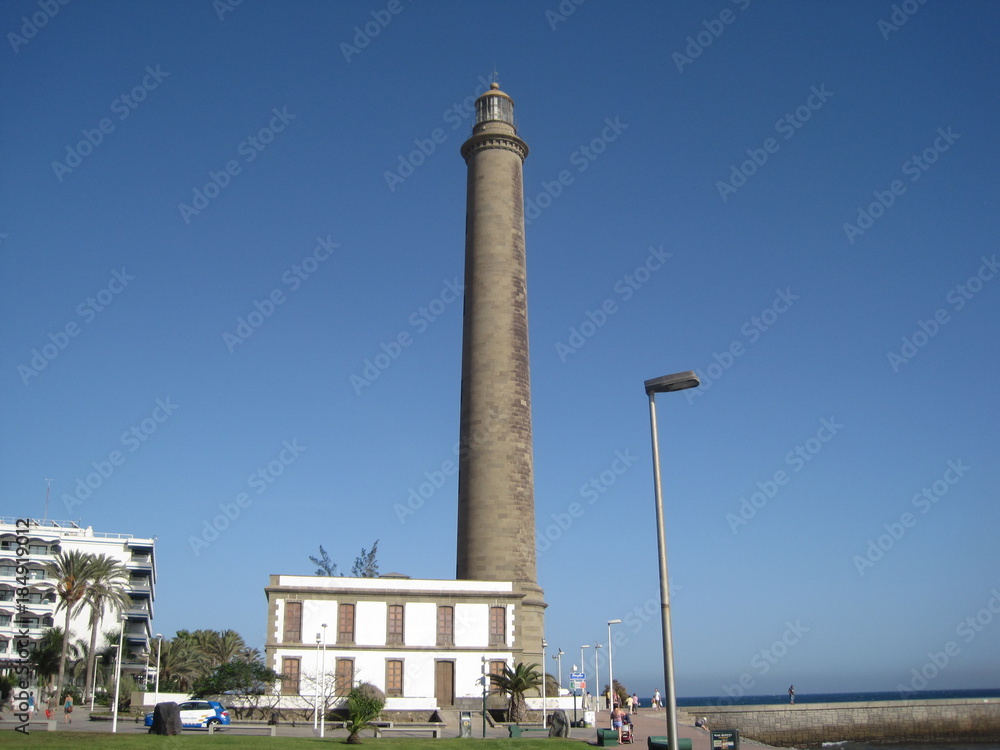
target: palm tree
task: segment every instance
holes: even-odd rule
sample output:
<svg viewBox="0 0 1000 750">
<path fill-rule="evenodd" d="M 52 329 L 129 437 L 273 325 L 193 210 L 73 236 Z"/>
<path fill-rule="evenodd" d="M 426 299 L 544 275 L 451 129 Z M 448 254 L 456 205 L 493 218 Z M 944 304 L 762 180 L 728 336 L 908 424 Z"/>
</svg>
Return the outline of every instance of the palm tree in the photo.
<svg viewBox="0 0 1000 750">
<path fill-rule="evenodd" d="M 263 655 L 259 648 L 244 646 L 239 652 L 236 657 L 238 659 L 252 664 L 257 663 L 263 663 Z"/>
<path fill-rule="evenodd" d="M 61 628 L 55 627 L 44 630 L 41 637 L 35 644 L 31 658 L 40 679 L 40 684 L 48 684 L 53 676 L 58 673 L 63 641 L 63 632 Z"/>
<path fill-rule="evenodd" d="M 180 690 L 184 690 L 190 687 L 193 683 L 203 672 L 202 665 L 190 639 L 180 637 L 170 640 L 163 640 L 159 648 L 159 658 L 157 664 L 162 684 L 172 684 Z"/>
<path fill-rule="evenodd" d="M 89 623 L 91 627 L 90 642 L 86 669 L 85 700 L 89 700 L 96 660 L 98 630 L 106 608 L 113 613 L 121 612 L 132 604 L 127 592 L 129 579 L 128 569 L 121 562 L 105 554 L 94 557 L 93 578 L 83 597 L 82 603 L 90 608 Z"/>
<path fill-rule="evenodd" d="M 543 683 L 538 663 L 526 664 L 522 662 L 516 664 L 513 670 L 506 664 L 503 665 L 503 672 L 499 674 L 491 674 L 490 678 L 493 685 L 498 691 L 508 696 L 508 720 L 513 723 L 518 723 L 523 719 L 526 707 L 525 700 L 525 694 L 532 690 L 536 690 Z"/>
<path fill-rule="evenodd" d="M 94 562 L 96 558 L 92 553 L 85 553 L 78 550 L 60 552 L 52 563 L 47 565 L 47 574 L 56 579 L 56 592 L 58 597 L 57 608 L 65 611 L 64 633 L 68 636 L 70 629 L 70 621 L 73 614 L 77 611 L 86 592 L 93 579 L 96 570 Z M 69 641 L 69 636 L 63 639 L 56 689 L 56 699 L 61 699 Z"/>
<path fill-rule="evenodd" d="M 195 639 L 199 650 L 204 656 L 208 664 L 209 672 L 235 658 L 246 645 L 240 634 L 233 630 L 217 631 L 209 630 L 205 631 L 196 631 Z"/>
</svg>

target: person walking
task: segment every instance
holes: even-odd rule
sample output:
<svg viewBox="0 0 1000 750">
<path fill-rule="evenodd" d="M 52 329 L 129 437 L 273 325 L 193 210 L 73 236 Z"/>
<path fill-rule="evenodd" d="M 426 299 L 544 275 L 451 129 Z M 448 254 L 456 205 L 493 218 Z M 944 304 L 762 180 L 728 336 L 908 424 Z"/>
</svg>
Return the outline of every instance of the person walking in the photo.
<svg viewBox="0 0 1000 750">
<path fill-rule="evenodd" d="M 652 702 L 652 706 L 656 709 L 660 708 L 661 698 L 659 690 L 655 688 Z"/>
<path fill-rule="evenodd" d="M 633 712 L 633 696 L 627 696 L 625 701 L 627 713 L 630 714 Z"/>
<path fill-rule="evenodd" d="M 612 728 L 616 730 L 619 744 L 621 743 L 622 730 L 624 713 L 616 704 L 611 713 Z"/>
<path fill-rule="evenodd" d="M 637 694 L 633 693 L 632 698 L 632 713 L 638 713 L 638 709 L 640 704 Z"/>
<path fill-rule="evenodd" d="M 71 693 L 67 693 L 65 698 L 64 705 L 64 719 L 65 723 L 71 723 L 71 716 L 73 709 L 73 696 Z"/>
<path fill-rule="evenodd" d="M 790 699 L 790 704 L 794 704 L 795 702 L 795 692 L 794 685 L 790 685 L 788 692 Z"/>
</svg>

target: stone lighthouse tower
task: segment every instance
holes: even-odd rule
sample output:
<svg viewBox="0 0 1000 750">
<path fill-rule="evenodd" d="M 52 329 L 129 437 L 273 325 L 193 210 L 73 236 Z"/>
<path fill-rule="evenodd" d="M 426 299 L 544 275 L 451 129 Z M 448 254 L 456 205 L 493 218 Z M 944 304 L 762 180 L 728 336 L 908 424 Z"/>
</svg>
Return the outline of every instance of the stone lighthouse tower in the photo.
<svg viewBox="0 0 1000 750">
<path fill-rule="evenodd" d="M 529 149 L 516 133 L 512 99 L 494 83 L 476 102 L 476 119 L 471 137 L 460 148 L 467 165 L 467 193 L 465 282 L 459 470 L 457 579 L 510 582 L 523 597 L 514 617 L 514 648 L 521 651 L 523 661 L 541 661 L 545 602 L 536 578 L 533 466 L 522 163 Z"/>
</svg>

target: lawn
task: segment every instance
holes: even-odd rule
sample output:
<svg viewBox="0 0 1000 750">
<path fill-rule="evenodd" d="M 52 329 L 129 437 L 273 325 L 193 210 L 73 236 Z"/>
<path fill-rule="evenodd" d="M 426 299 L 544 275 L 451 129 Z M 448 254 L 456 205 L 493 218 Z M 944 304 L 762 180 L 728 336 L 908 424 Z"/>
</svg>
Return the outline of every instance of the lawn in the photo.
<svg viewBox="0 0 1000 750">
<path fill-rule="evenodd" d="M 244 736 L 209 735 L 202 733 L 173 736 L 131 735 L 89 732 L 43 731 L 33 732 L 27 736 L 6 729 L 0 737 L 0 746 L 11 747 L 111 750 L 143 750 L 147 748 L 168 748 L 172 750 L 203 749 L 209 744 L 214 747 L 280 750 L 295 748 L 345 747 L 344 738 Z M 363 739 L 363 746 L 380 750 L 460 750 L 453 745 L 461 745 L 464 750 L 543 750 L 543 745 L 552 745 L 545 739 L 476 739 L 384 738 L 374 739 L 369 737 Z"/>
</svg>

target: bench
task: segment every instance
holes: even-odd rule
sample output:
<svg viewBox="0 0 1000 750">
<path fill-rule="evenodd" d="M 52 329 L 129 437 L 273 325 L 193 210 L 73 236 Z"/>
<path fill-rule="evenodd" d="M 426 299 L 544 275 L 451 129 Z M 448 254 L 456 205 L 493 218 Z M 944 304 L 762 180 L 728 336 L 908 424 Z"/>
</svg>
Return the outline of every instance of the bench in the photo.
<svg viewBox="0 0 1000 750">
<path fill-rule="evenodd" d="M 648 736 L 647 743 L 648 750 L 669 750 L 669 742 L 667 736 Z M 678 750 L 692 750 L 692 740 L 689 738 L 678 738 L 677 742 Z"/>
<path fill-rule="evenodd" d="M 602 747 L 609 746 L 616 746 L 620 744 L 618 739 L 619 734 L 617 729 L 599 728 L 597 730 L 597 744 Z"/>
<path fill-rule="evenodd" d="M 276 736 L 277 725 L 259 724 L 232 724 L 226 725 L 213 723 L 208 725 L 208 733 L 212 734 L 218 731 L 225 730 L 238 730 L 239 733 L 245 733 L 248 731 L 255 731 L 272 736 Z"/>
<path fill-rule="evenodd" d="M 440 738 L 441 734 L 442 728 L 438 726 L 401 726 L 397 727 L 377 725 L 373 727 L 374 731 L 374 736 L 378 738 L 387 733 L 402 733 L 425 732 L 429 732 L 433 738 Z"/>
<path fill-rule="evenodd" d="M 546 727 L 530 727 L 511 724 L 513 725 L 508 725 L 509 735 L 510 738 L 518 738 L 527 733 L 535 732 L 540 733 L 544 732 L 547 737 L 550 730 Z"/>
<path fill-rule="evenodd" d="M 325 727 L 340 729 L 348 729 L 348 722 L 341 720 L 329 720 L 325 722 Z M 370 721 L 366 724 L 371 727 L 377 727 L 387 729 L 392 729 L 395 724 L 391 721 Z"/>
<path fill-rule="evenodd" d="M 24 731 L 30 732 L 33 725 L 37 731 L 56 731 L 58 722 L 54 719 L 49 720 L 43 719 L 32 719 L 27 722 L 23 722 L 7 720 L 0 721 L 0 727 L 15 729 L 18 727 L 24 727 Z"/>
</svg>

